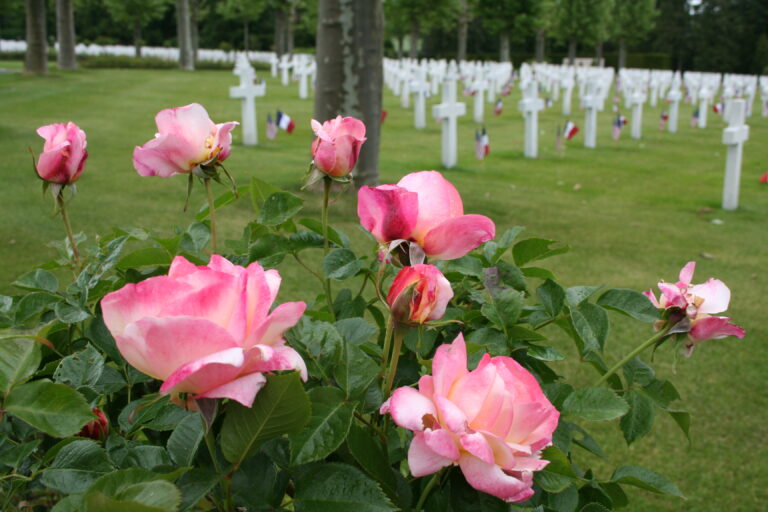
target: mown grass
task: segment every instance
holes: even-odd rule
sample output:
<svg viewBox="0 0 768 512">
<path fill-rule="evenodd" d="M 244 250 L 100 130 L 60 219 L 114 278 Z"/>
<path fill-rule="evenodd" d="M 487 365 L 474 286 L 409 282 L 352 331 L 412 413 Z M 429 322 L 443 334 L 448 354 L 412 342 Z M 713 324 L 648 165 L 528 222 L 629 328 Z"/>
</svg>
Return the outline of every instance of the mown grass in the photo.
<svg viewBox="0 0 768 512">
<path fill-rule="evenodd" d="M 766 287 L 768 186 L 759 184 L 758 177 L 768 169 L 768 120 L 754 115 L 749 121 L 752 132 L 745 149 L 740 208 L 735 213 L 719 210 L 725 157 L 720 118 L 710 113 L 710 127 L 703 130 L 689 128 L 690 105 L 682 105 L 680 131 L 674 135 L 657 131 L 660 108 L 645 108 L 643 140 L 630 140 L 627 128 L 620 142 L 610 140 L 610 103 L 601 115 L 597 149 L 584 149 L 579 134 L 561 154 L 554 149 L 554 130 L 564 122 L 559 103 L 541 115 L 540 159 L 522 158 L 523 128 L 515 89 L 501 116 L 487 118 L 492 154 L 482 163 L 474 158 L 474 124 L 468 115 L 461 120 L 459 166 L 444 173 L 461 191 L 467 211 L 491 215 L 500 231 L 515 225 L 527 226 L 526 233 L 569 242 L 572 252 L 545 263 L 565 285 L 596 284 L 647 290 L 661 278 L 674 279 L 685 261 L 698 260 L 697 281 L 716 276 L 727 282 L 733 293 L 729 314 L 748 330 L 746 339 L 713 341 L 700 346 L 692 358 L 675 360 L 669 350 L 657 354 L 656 369 L 676 384 L 693 419 L 691 445 L 667 418 L 660 418 L 649 435 L 627 449 L 614 423 L 588 425 L 604 442 L 611 461 L 590 461 L 605 469 L 626 463 L 650 466 L 674 480 L 688 497 L 687 501 L 659 498 L 644 492 L 633 493 L 632 511 L 756 511 L 766 503 L 768 415 L 766 326 L 762 321 Z M 70 208 L 73 224 L 91 237 L 114 226 L 147 226 L 164 235 L 191 222 L 191 214 L 182 212 L 186 179 L 138 178 L 131 163 L 132 148 L 154 136 L 153 115 L 163 108 L 200 101 L 217 122 L 239 118 L 239 102 L 228 99 L 228 87 L 237 82 L 230 72 L 210 71 L 83 70 L 65 74 L 54 71 L 46 78 L 0 74 L 0 138 L 6 151 L 2 168 L 0 244 L 0 291 L 9 292 L 12 278 L 53 256 L 46 242 L 64 237 L 58 218 L 53 219 L 51 197 L 42 197 L 27 148 L 39 151 L 43 142 L 34 132 L 39 125 L 72 120 L 88 133 L 89 162 Z M 226 165 L 242 184 L 254 176 L 295 191 L 308 163 L 312 102 L 299 100 L 295 83 L 286 89 L 268 78 L 268 96 L 257 101 L 262 145 L 253 148 L 236 145 Z M 440 127 L 434 123 L 421 132 L 412 128 L 412 112 L 399 107 L 399 99 L 386 92 L 385 107 L 389 113 L 382 131 L 381 182 L 394 182 L 409 171 L 439 168 Z M 606 357 L 613 361 L 650 334 L 645 326 L 615 317 Z M 303 271 L 288 264 L 280 269 L 285 278 L 280 300 L 314 297 L 316 290 Z M 334 206 L 332 221 L 351 235 L 358 246 L 365 241 L 357 228 L 354 196 L 346 193 Z M 264 116 L 280 108 L 297 120 L 296 132 L 267 142 L 264 137 Z M 224 235 L 235 238 L 252 214 L 247 201 L 243 200 L 221 212 Z M 587 385 L 595 377 L 587 368 L 569 362 L 558 365 L 559 373 Z M 319 197 L 306 193 L 305 216 L 318 214 Z M 554 326 L 546 331 L 561 350 L 570 350 L 567 342 Z M 192 205 L 203 204 L 202 187 L 195 188 Z M 0 63 L 0 68 L 19 68 L 18 63 Z M 582 126 L 581 113 L 572 117 Z"/>
</svg>

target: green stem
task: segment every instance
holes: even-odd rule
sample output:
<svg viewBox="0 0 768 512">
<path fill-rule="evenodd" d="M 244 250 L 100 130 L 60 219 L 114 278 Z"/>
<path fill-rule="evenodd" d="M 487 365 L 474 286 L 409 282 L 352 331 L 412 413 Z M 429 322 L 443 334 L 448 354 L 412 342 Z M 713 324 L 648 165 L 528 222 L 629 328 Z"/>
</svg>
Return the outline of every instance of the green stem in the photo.
<svg viewBox="0 0 768 512">
<path fill-rule="evenodd" d="M 393 327 L 394 320 L 392 319 L 391 315 L 387 318 L 387 322 L 384 339 L 383 346 L 382 360 L 381 365 L 381 372 L 383 376 L 389 360 L 389 355 L 392 337 Z"/>
<path fill-rule="evenodd" d="M 329 201 L 330 193 L 332 184 L 332 180 L 326 175 L 323 179 L 324 190 L 323 193 L 322 218 L 321 216 L 322 224 L 324 258 L 329 252 L 328 225 Z M 333 321 L 335 321 L 335 314 L 333 306 L 331 283 L 329 278 L 325 278 L 324 283 L 325 293 L 328 306 L 329 312 Z"/>
<path fill-rule="evenodd" d="M 420 496 L 415 509 L 414 508 L 414 512 L 420 512 L 428 496 L 434 487 L 437 483 L 443 471 L 441 470 L 434 474 L 425 487 L 422 492 Z"/>
<path fill-rule="evenodd" d="M 215 441 L 212 430 L 207 428 L 205 421 L 201 416 L 206 432 L 204 437 L 205 443 L 213 464 L 215 470 L 221 477 L 220 483 L 224 505 L 221 509 L 228 512 L 234 510 L 231 501 L 231 481 L 228 475 L 222 474 L 221 468 L 216 453 Z"/>
<path fill-rule="evenodd" d="M 213 254 L 217 253 L 217 231 L 215 211 L 215 204 L 213 196 L 210 177 L 204 180 L 209 206 L 209 212 L 211 236 L 211 249 Z"/>
<path fill-rule="evenodd" d="M 384 396 L 387 397 L 391 390 L 394 380 L 400 355 L 400 353 L 407 328 L 401 325 L 397 325 L 394 329 L 394 344 L 390 361 L 384 392 Z"/>
<path fill-rule="evenodd" d="M 62 188 L 60 192 L 57 194 L 56 199 L 62 218 L 65 228 L 73 253 L 75 263 L 79 268 L 80 262 L 80 258 L 77 246 L 65 206 L 65 203 L 63 195 L 64 188 Z"/>
<path fill-rule="evenodd" d="M 354 414 L 356 418 L 371 429 L 380 439 L 385 448 L 387 444 L 387 440 L 382 430 L 375 425 L 369 421 L 359 412 L 355 411 Z"/>
<path fill-rule="evenodd" d="M 628 362 L 647 348 L 655 344 L 665 336 L 671 327 L 671 325 L 667 325 L 654 335 L 634 349 L 605 373 L 601 377 L 595 384 L 596 387 L 607 381 L 608 378 L 624 366 Z"/>
</svg>

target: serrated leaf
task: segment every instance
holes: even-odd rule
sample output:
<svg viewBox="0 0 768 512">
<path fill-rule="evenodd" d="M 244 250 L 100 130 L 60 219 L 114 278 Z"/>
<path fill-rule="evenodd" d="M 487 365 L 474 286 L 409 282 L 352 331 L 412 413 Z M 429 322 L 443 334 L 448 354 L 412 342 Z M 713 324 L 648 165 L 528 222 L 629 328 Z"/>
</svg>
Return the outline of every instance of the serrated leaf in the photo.
<svg viewBox="0 0 768 512">
<path fill-rule="evenodd" d="M 250 192 L 252 206 L 257 216 L 260 212 L 261 208 L 268 197 L 275 193 L 282 192 L 282 190 L 275 186 L 255 177 L 251 177 Z"/>
<path fill-rule="evenodd" d="M 176 512 L 181 501 L 181 494 L 178 488 L 171 483 L 163 480 L 157 480 L 149 482 L 138 483 L 124 488 L 113 497 L 108 496 L 98 491 L 90 492 L 84 498 L 86 512 Z"/>
<path fill-rule="evenodd" d="M 623 466 L 616 469 L 611 478 L 613 482 L 630 485 L 655 493 L 676 496 L 681 498 L 685 498 L 676 485 L 665 477 L 651 470 L 637 466 Z"/>
<path fill-rule="evenodd" d="M 654 420 L 654 405 L 650 398 L 634 390 L 629 390 L 623 397 L 627 402 L 630 410 L 620 419 L 620 426 L 625 439 L 628 445 L 632 443 L 649 432 Z"/>
<path fill-rule="evenodd" d="M 483 315 L 500 328 L 505 331 L 515 325 L 522 311 L 523 302 L 521 293 L 512 289 L 503 289 L 500 291 L 491 295 L 491 300 L 481 307 L 481 311 Z"/>
<path fill-rule="evenodd" d="M 609 289 L 598 298 L 597 303 L 602 307 L 614 310 L 644 322 L 654 322 L 660 318 L 659 311 L 650 301 L 645 295 L 635 290 L 627 289 Z"/>
<path fill-rule="evenodd" d="M 526 267 L 520 269 L 522 273 L 525 277 L 542 279 L 543 280 L 549 279 L 554 280 L 556 279 L 555 275 L 547 269 L 536 267 Z"/>
<path fill-rule="evenodd" d="M 592 351 L 601 352 L 608 334 L 609 324 L 607 313 L 599 306 L 588 302 L 582 304 L 577 308 L 571 308 L 570 311 L 573 327 L 583 344 L 583 351 L 586 352 Z"/>
<path fill-rule="evenodd" d="M 602 288 L 602 285 L 598 286 L 576 286 L 568 288 L 565 292 L 567 302 L 571 308 L 577 307 L 590 297 L 597 291 Z"/>
<path fill-rule="evenodd" d="M 690 434 L 690 427 L 691 417 L 689 413 L 685 411 L 677 410 L 666 410 L 670 415 L 675 422 L 685 435 L 689 442 L 691 441 Z"/>
<path fill-rule="evenodd" d="M 63 323 L 68 324 L 72 324 L 84 321 L 92 316 L 88 310 L 78 305 L 71 304 L 67 302 L 58 302 L 55 306 L 54 310 L 57 318 Z"/>
<path fill-rule="evenodd" d="M 63 299 L 47 292 L 34 292 L 23 296 L 18 302 L 15 309 L 15 316 L 14 320 L 16 324 L 23 324 L 39 313 L 49 308 Z"/>
<path fill-rule="evenodd" d="M 95 386 L 99 380 L 103 372 L 104 364 L 104 358 L 97 350 L 90 345 L 83 350 L 73 354 L 62 359 L 55 372 L 53 378 L 56 383 L 66 384 L 74 388 L 78 388 L 82 386 Z"/>
<path fill-rule="evenodd" d="M 650 384 L 655 380 L 656 374 L 654 370 L 640 359 L 638 357 L 634 357 L 621 368 L 629 385 L 636 383 L 642 386 L 646 386 Z"/>
<path fill-rule="evenodd" d="M 563 412 L 570 415 L 581 417 L 588 420 L 597 421 L 614 419 L 626 414 L 629 408 L 627 402 L 612 391 L 603 387 L 587 387 L 576 390 L 566 398 L 563 404 Z"/>
<path fill-rule="evenodd" d="M 43 471 L 41 481 L 44 485 L 67 494 L 82 493 L 95 481 L 103 475 L 111 472 L 114 468 L 105 450 L 97 443 L 91 440 L 77 440 L 61 448 L 50 467 Z"/>
<path fill-rule="evenodd" d="M 339 320 L 335 322 L 334 326 L 344 339 L 347 344 L 351 344 L 357 346 L 369 341 L 379 332 L 379 329 L 363 318 L 356 317 Z"/>
<path fill-rule="evenodd" d="M 186 252 L 197 253 L 202 251 L 208 243 L 211 236 L 209 227 L 205 224 L 201 222 L 195 222 L 190 225 L 185 233 L 184 232 L 179 243 L 179 251 Z"/>
<path fill-rule="evenodd" d="M 548 278 L 545 282 L 536 289 L 536 293 L 546 312 L 553 318 L 557 316 L 563 308 L 565 297 L 565 291 L 560 285 Z"/>
<path fill-rule="evenodd" d="M 310 401 L 296 372 L 285 374 L 267 376 L 267 383 L 257 396 L 251 409 L 236 403 L 229 403 L 220 435 L 222 451 L 228 461 L 238 464 L 254 453 L 263 442 L 276 436 L 301 431 L 310 417 Z"/>
<path fill-rule="evenodd" d="M 4 405 L 7 412 L 40 430 L 54 437 L 66 437 L 76 434 L 89 421 L 94 420 L 94 414 L 81 394 L 69 387 L 61 384 L 55 384 L 47 380 L 38 380 L 33 382 L 29 382 L 15 388 L 8 394 Z"/>
<path fill-rule="evenodd" d="M 378 364 L 361 350 L 357 346 L 347 343 L 342 349 L 342 355 L 338 365 L 336 367 L 334 374 L 335 379 L 340 387 L 345 391 L 347 398 L 358 398 L 378 376 L 379 370 Z"/>
<path fill-rule="evenodd" d="M 40 345 L 34 340 L 26 338 L 6 338 L 0 340 L 0 393 L 4 394 L 9 392 L 13 385 L 21 382 L 35 373 L 41 362 L 41 354 Z"/>
<path fill-rule="evenodd" d="M 12 285 L 19 288 L 37 291 L 44 291 L 53 293 L 57 291 L 59 286 L 57 278 L 49 271 L 42 269 L 36 269 L 23 275 L 13 282 Z"/>
<path fill-rule="evenodd" d="M 565 359 L 565 355 L 553 347 L 528 344 L 526 347 L 527 355 L 536 359 L 544 361 L 560 361 Z"/>
<path fill-rule="evenodd" d="M 338 247 L 349 248 L 350 242 L 347 235 L 331 226 L 328 226 L 328 237 L 330 241 Z M 304 218 L 298 221 L 298 223 L 306 227 L 315 233 L 322 236 L 323 232 L 322 223 L 316 219 Z"/>
<path fill-rule="evenodd" d="M 332 250 L 323 260 L 322 266 L 324 274 L 329 278 L 337 280 L 343 280 L 354 276 L 363 266 L 362 261 L 358 259 L 354 252 L 348 249 L 341 248 Z"/>
<path fill-rule="evenodd" d="M 309 466 L 295 478 L 296 490 L 294 498 L 294 504 L 297 512 L 392 512 L 396 510 L 377 484 L 366 476 L 358 469 L 348 465 L 339 463 L 325 463 Z"/>
<path fill-rule="evenodd" d="M 513 251 L 513 257 L 515 262 L 519 267 L 523 267 L 528 263 L 568 252 L 571 248 L 567 245 L 562 247 L 553 248 L 549 247 L 556 241 L 540 238 L 530 238 L 514 244 Z"/>
<path fill-rule="evenodd" d="M 673 401 L 680 399 L 680 395 L 672 383 L 667 380 L 661 380 L 655 379 L 643 388 L 643 392 L 647 395 L 661 408 L 665 408 Z"/>
<path fill-rule="evenodd" d="M 258 218 L 259 223 L 266 226 L 277 226 L 287 221 L 300 211 L 303 205 L 303 200 L 299 197 L 287 192 L 275 192 L 268 197 L 261 206 Z"/>
<path fill-rule="evenodd" d="M 485 277 L 481 261 L 477 258 L 467 255 L 460 258 L 441 263 L 443 273 L 448 273 L 455 272 L 464 275 L 474 277 L 481 280 Z"/>
<path fill-rule="evenodd" d="M 377 481 L 390 499 L 394 502 L 397 498 L 397 485 L 394 473 L 388 462 L 388 457 L 385 449 L 379 440 L 369 429 L 353 423 L 346 441 L 348 450 L 355 460 L 366 473 Z"/>
<path fill-rule="evenodd" d="M 184 418 L 172 432 L 168 439 L 166 446 L 169 454 L 174 463 L 180 466 L 191 466 L 200 443 L 204 435 L 203 420 L 196 415 L 191 415 Z"/>
<path fill-rule="evenodd" d="M 587 504 L 578 511 L 580 512 L 610 512 L 610 510 L 601 504 L 593 502 Z"/>
<path fill-rule="evenodd" d="M 127 269 L 148 266 L 162 266 L 171 264 L 171 256 L 165 248 L 155 247 L 145 247 L 129 253 L 121 258 L 116 265 L 116 268 L 124 270 Z"/>
<path fill-rule="evenodd" d="M 182 475 L 176 483 L 182 494 L 182 501 L 180 507 L 180 511 L 192 510 L 215 486 L 219 481 L 221 477 L 213 471 L 199 468 L 195 468 Z M 237 471 L 233 477 L 233 489 L 234 483 L 238 477 Z M 249 480 L 253 484 L 254 480 Z"/>
<path fill-rule="evenodd" d="M 309 395 L 312 405 L 312 413 L 306 428 L 300 432 L 289 435 L 291 446 L 291 458 L 293 464 L 298 465 L 323 459 L 335 451 L 345 440 L 352 422 L 354 409 L 353 405 L 345 401 L 345 393 L 336 388 L 328 387 L 321 387 L 310 390 Z"/>
</svg>

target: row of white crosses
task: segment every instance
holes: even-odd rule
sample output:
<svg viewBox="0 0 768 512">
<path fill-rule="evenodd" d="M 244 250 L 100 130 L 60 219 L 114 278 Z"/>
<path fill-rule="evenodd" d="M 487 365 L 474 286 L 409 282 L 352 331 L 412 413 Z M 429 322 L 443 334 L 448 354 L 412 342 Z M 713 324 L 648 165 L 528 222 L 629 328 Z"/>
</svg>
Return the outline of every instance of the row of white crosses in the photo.
<svg viewBox="0 0 768 512">
<path fill-rule="evenodd" d="M 759 79 L 760 94 L 762 105 L 761 111 L 763 116 L 768 116 L 768 76 L 761 76 Z"/>
<path fill-rule="evenodd" d="M 258 144 L 258 130 L 256 120 L 256 107 L 255 98 L 265 96 L 266 92 L 266 82 L 255 83 L 255 72 L 245 53 L 241 53 L 238 57 L 232 73 L 239 77 L 240 81 L 239 85 L 230 87 L 230 98 L 241 99 L 241 126 L 243 141 L 243 145 L 254 145 Z"/>
</svg>

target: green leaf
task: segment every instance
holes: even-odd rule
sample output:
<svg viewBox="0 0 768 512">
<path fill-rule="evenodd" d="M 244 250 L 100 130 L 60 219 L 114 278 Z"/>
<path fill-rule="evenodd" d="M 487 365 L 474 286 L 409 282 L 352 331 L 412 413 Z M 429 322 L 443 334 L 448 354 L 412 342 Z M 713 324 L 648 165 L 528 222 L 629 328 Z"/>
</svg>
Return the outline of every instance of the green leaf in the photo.
<svg viewBox="0 0 768 512">
<path fill-rule="evenodd" d="M 218 196 L 214 201 L 214 208 L 217 210 L 234 202 L 240 197 L 249 192 L 251 187 L 248 185 L 237 186 L 237 197 L 233 191 L 234 190 L 229 190 Z M 199 210 L 195 217 L 197 221 L 202 221 L 209 217 L 209 204 L 206 202 Z"/>
<path fill-rule="evenodd" d="M 59 284 L 57 278 L 49 271 L 42 269 L 36 269 L 23 275 L 13 282 L 12 285 L 19 288 L 36 291 L 44 291 L 54 293 L 58 290 Z"/>
<path fill-rule="evenodd" d="M 577 286 L 571 287 L 566 290 L 566 300 L 570 307 L 574 308 L 580 305 L 602 287 L 602 285 L 598 286 Z"/>
<path fill-rule="evenodd" d="M 115 267 L 122 270 L 133 268 L 148 266 L 158 266 L 169 265 L 171 262 L 171 257 L 166 249 L 158 247 L 146 247 L 132 252 L 122 257 Z"/>
<path fill-rule="evenodd" d="M 656 376 L 655 372 L 652 368 L 637 357 L 634 357 L 622 367 L 623 372 L 629 385 L 636 383 L 642 386 L 646 386 L 650 384 L 654 381 Z"/>
<path fill-rule="evenodd" d="M 132 485 L 124 488 L 113 497 L 108 496 L 98 491 L 90 492 L 84 498 L 86 512 L 176 512 L 181 501 L 181 494 L 178 488 L 171 483 L 163 480 L 156 480 Z"/>
<path fill-rule="evenodd" d="M 99 380 L 103 372 L 104 366 L 104 358 L 98 351 L 89 344 L 86 349 L 68 356 L 61 360 L 53 376 L 55 383 L 66 384 L 74 388 L 78 388 L 82 386 L 95 386 Z"/>
<path fill-rule="evenodd" d="M 69 324 L 73 324 L 84 321 L 92 316 L 90 312 L 82 306 L 73 304 L 66 302 L 58 302 L 55 306 L 54 310 L 57 317 L 62 323 Z"/>
<path fill-rule="evenodd" d="M 690 434 L 690 427 L 691 417 L 689 413 L 685 411 L 677 410 L 666 410 L 670 415 L 675 422 L 685 435 L 689 442 L 691 441 Z"/>
<path fill-rule="evenodd" d="M 610 509 L 606 508 L 606 507 L 599 503 L 594 502 L 587 504 L 578 511 L 581 512 L 610 512 Z"/>
<path fill-rule="evenodd" d="M 335 370 L 334 375 L 335 379 L 339 385 L 346 393 L 346 397 L 351 399 L 357 398 L 364 393 L 373 380 L 377 378 L 379 373 L 379 368 L 377 363 L 356 346 L 347 343 L 342 350 L 342 356 Z"/>
<path fill-rule="evenodd" d="M 389 460 L 385 448 L 376 436 L 368 429 L 353 422 L 347 438 L 346 445 L 351 455 L 364 471 L 378 482 L 387 495 L 393 502 L 397 500 L 397 484 L 394 473 L 388 462 Z"/>
<path fill-rule="evenodd" d="M 599 297 L 596 303 L 605 308 L 614 310 L 644 322 L 654 322 L 660 318 L 659 311 L 644 294 L 632 289 L 609 289 Z"/>
<path fill-rule="evenodd" d="M 553 347 L 528 344 L 526 348 L 529 356 L 542 361 L 560 361 L 565 359 L 565 355 Z"/>
<path fill-rule="evenodd" d="M 167 450 L 173 462 L 180 466 L 191 466 L 195 456 L 199 445 L 204 436 L 203 421 L 198 415 L 191 415 L 184 418 L 172 432 L 166 444 Z"/>
<path fill-rule="evenodd" d="M 630 485 L 655 493 L 676 496 L 684 499 L 684 496 L 675 484 L 663 476 L 651 470 L 637 466 L 621 466 L 615 470 L 611 479 L 613 482 Z"/>
<path fill-rule="evenodd" d="M 202 251 L 208 243 L 210 239 L 210 228 L 205 224 L 201 222 L 195 222 L 188 227 L 187 231 L 183 234 L 179 244 L 179 251 L 184 252 L 198 253 Z"/>
<path fill-rule="evenodd" d="M 489 327 L 483 327 L 469 333 L 466 337 L 466 342 L 482 346 L 485 351 L 493 355 L 508 355 L 507 337 L 497 329 Z"/>
<path fill-rule="evenodd" d="M 27 338 L 6 338 L 0 340 L 0 393 L 4 394 L 9 392 L 14 385 L 33 375 L 39 366 L 41 361 L 41 354 L 40 345 L 34 340 Z"/>
<path fill-rule="evenodd" d="M 629 390 L 623 397 L 627 402 L 629 406 L 629 412 L 622 417 L 620 421 L 620 425 L 625 439 L 628 445 L 632 443 L 650 431 L 654 418 L 654 405 L 650 398 L 634 390 Z"/>
<path fill-rule="evenodd" d="M 577 308 L 571 308 L 570 311 L 573 327 L 583 344 L 583 352 L 587 352 L 592 351 L 601 352 L 608 334 L 609 324 L 607 313 L 601 307 L 587 302 L 582 304 Z"/>
<path fill-rule="evenodd" d="M 297 512 L 391 512 L 396 510 L 378 485 L 366 476 L 358 469 L 348 465 L 339 463 L 324 463 L 310 466 L 301 471 L 295 479 L 296 491 L 294 498 L 295 507 Z"/>
<path fill-rule="evenodd" d="M 222 451 L 228 462 L 238 463 L 253 454 L 264 441 L 282 434 L 300 432 L 310 418 L 310 401 L 303 387 L 298 372 L 267 376 L 267 384 L 259 393 L 251 409 L 233 402 L 227 406 L 226 413 L 220 434 Z"/>
<path fill-rule="evenodd" d="M 192 510 L 218 483 L 221 477 L 214 472 L 206 469 L 195 468 L 182 475 L 176 483 L 182 494 L 182 502 L 180 508 L 181 511 Z M 233 475 L 233 489 L 236 493 L 236 484 L 239 471 Z M 262 477 L 260 473 L 260 479 L 249 479 L 250 483 L 255 486 L 259 483 Z"/>
<path fill-rule="evenodd" d="M 250 193 L 252 205 L 254 212 L 258 215 L 260 212 L 263 205 L 267 198 L 274 194 L 283 191 L 277 187 L 252 176 L 251 180 Z"/>
<path fill-rule="evenodd" d="M 565 292 L 561 286 L 550 279 L 548 279 L 536 289 L 536 293 L 546 312 L 553 318 L 557 316 L 563 308 L 565 297 Z"/>
<path fill-rule="evenodd" d="M 161 474 L 139 468 L 130 468 L 110 472 L 100 477 L 90 485 L 86 492 L 90 493 L 96 491 L 112 497 L 118 495 L 128 488 L 137 484 L 161 480 L 168 481 L 178 478 L 179 474 L 185 472 L 184 468 L 171 473 Z"/>
<path fill-rule="evenodd" d="M 41 481 L 47 487 L 69 494 L 84 492 L 97 478 L 114 470 L 114 468 L 105 450 L 96 442 L 84 439 L 72 442 L 61 448 L 50 467 L 43 471 Z"/>
<path fill-rule="evenodd" d="M 527 267 L 520 269 L 524 277 L 535 278 L 544 280 L 548 279 L 555 280 L 556 278 L 554 274 L 550 271 L 546 269 L 537 267 Z"/>
<path fill-rule="evenodd" d="M 335 451 L 346 439 L 353 417 L 354 408 L 351 404 L 346 402 L 344 392 L 336 388 L 328 387 L 320 387 L 310 390 L 309 395 L 312 402 L 312 415 L 305 429 L 300 432 L 289 435 L 292 463 L 298 465 L 323 459 Z"/>
<path fill-rule="evenodd" d="M 90 322 L 89 322 L 85 330 L 85 335 L 95 346 L 106 354 L 112 360 L 120 364 L 125 361 L 117 348 L 116 343 L 110 332 L 106 327 L 103 320 L 101 313 Z"/>
<path fill-rule="evenodd" d="M 491 295 L 492 300 L 481 307 L 481 311 L 486 318 L 505 331 L 515 325 L 522 311 L 523 302 L 521 293 L 512 289 L 504 289 L 499 292 Z"/>
<path fill-rule="evenodd" d="M 333 325 L 325 322 L 314 322 L 304 316 L 295 327 L 286 333 L 286 337 L 290 345 L 299 351 L 307 364 L 310 375 L 327 380 L 333 379 L 333 372 L 340 359 L 344 342 L 342 337 Z"/>
<path fill-rule="evenodd" d="M 521 226 L 516 226 L 511 228 L 504 232 L 502 236 L 497 238 L 496 242 L 500 248 L 507 248 L 511 246 L 514 242 L 517 237 L 525 228 Z"/>
<path fill-rule="evenodd" d="M 524 274 L 520 268 L 507 262 L 500 261 L 496 265 L 501 282 L 519 291 L 525 291 L 527 288 Z"/>
<path fill-rule="evenodd" d="M 659 407 L 665 408 L 673 401 L 680 399 L 680 395 L 672 383 L 666 380 L 661 380 L 655 379 L 643 388 L 643 392 L 649 396 Z"/>
<path fill-rule="evenodd" d="M 20 419 L 51 436 L 56 437 L 66 437 L 76 434 L 89 421 L 94 420 L 94 415 L 82 395 L 70 387 L 60 384 L 55 384 L 47 380 L 38 380 L 33 382 L 29 382 L 15 388 L 9 393 L 5 402 L 5 408 L 8 413 Z"/>
<path fill-rule="evenodd" d="M 369 341 L 379 332 L 379 329 L 363 318 L 356 317 L 354 318 L 349 318 L 337 321 L 334 325 L 337 330 L 341 335 L 346 343 L 357 346 Z"/>
<path fill-rule="evenodd" d="M 509 340 L 514 341 L 519 341 L 538 342 L 545 341 L 548 339 L 538 332 L 533 330 L 522 327 L 518 325 L 511 328 L 507 330 Z"/>
<path fill-rule="evenodd" d="M 513 251 L 513 257 L 515 262 L 519 267 L 523 267 L 528 263 L 568 252 L 571 248 L 567 246 L 555 248 L 550 247 L 556 241 L 540 238 L 530 238 L 514 244 Z"/>
<path fill-rule="evenodd" d="M 326 276 L 332 279 L 343 280 L 354 276 L 362 267 L 362 261 L 358 259 L 354 252 L 348 249 L 339 248 L 329 252 L 323 261 L 323 271 Z"/>
<path fill-rule="evenodd" d="M 288 474 L 278 469 L 270 458 L 260 453 L 246 461 L 234 474 L 232 480 L 232 487 L 236 504 L 243 507 L 243 510 L 258 511 L 278 510 L 283 499 L 288 481 Z"/>
<path fill-rule="evenodd" d="M 575 512 L 578 505 L 578 490 L 576 485 L 571 484 L 561 492 L 553 494 L 551 493 L 545 497 L 549 509 L 558 512 Z"/>
<path fill-rule="evenodd" d="M 266 199 L 260 209 L 258 219 L 259 223 L 266 226 L 277 226 L 287 221 L 300 211 L 303 205 L 303 200 L 299 197 L 287 192 L 275 192 Z"/>
<path fill-rule="evenodd" d="M 629 408 L 627 402 L 612 391 L 603 387 L 585 387 L 577 390 L 568 396 L 563 403 L 563 412 L 567 414 L 581 417 L 585 419 L 594 421 L 609 420 L 619 417 L 627 413 Z"/>
<path fill-rule="evenodd" d="M 478 278 L 478 279 L 482 280 L 486 277 L 483 271 L 482 263 L 479 259 L 468 255 L 467 255 L 460 258 L 442 263 L 439 266 L 444 273 L 448 273 L 455 272 L 464 275 Z"/>
<path fill-rule="evenodd" d="M 16 306 L 14 320 L 16 324 L 23 324 L 39 313 L 49 308 L 54 304 L 60 302 L 61 298 L 46 292 L 34 292 L 26 295 L 21 298 Z"/>
<path fill-rule="evenodd" d="M 349 248 L 350 242 L 347 235 L 331 226 L 328 226 L 328 237 L 330 241 L 338 247 Z M 322 236 L 323 232 L 322 223 L 316 219 L 304 218 L 298 221 L 298 223 L 306 227 L 313 232 Z"/>
</svg>

